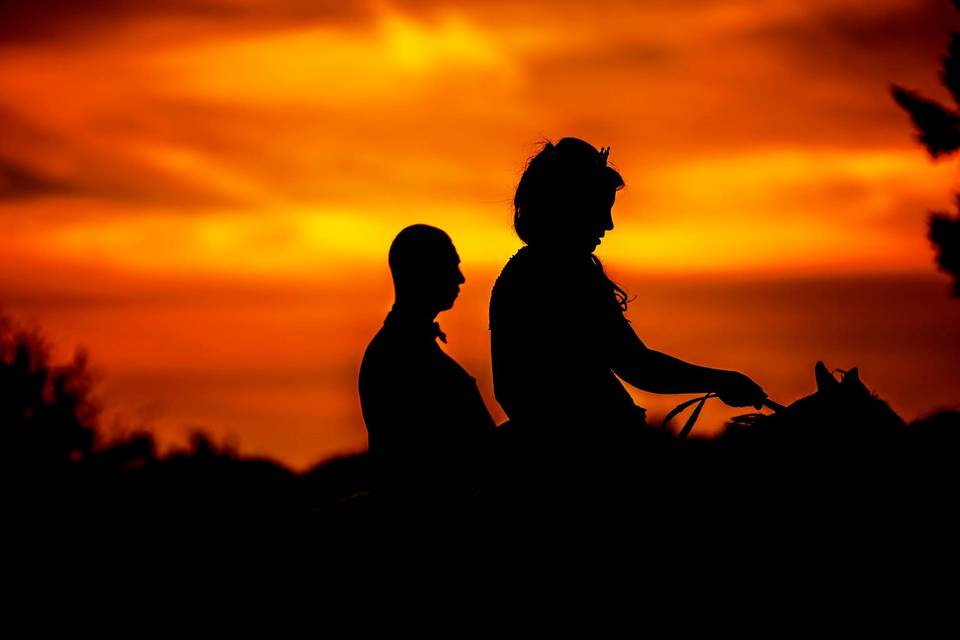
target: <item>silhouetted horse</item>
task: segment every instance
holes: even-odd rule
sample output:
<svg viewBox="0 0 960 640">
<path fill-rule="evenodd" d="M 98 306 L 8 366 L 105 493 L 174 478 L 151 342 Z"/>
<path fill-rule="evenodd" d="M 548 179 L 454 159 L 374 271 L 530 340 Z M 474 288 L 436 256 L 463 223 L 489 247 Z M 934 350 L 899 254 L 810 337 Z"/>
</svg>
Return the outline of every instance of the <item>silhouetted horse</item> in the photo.
<svg viewBox="0 0 960 640">
<path fill-rule="evenodd" d="M 781 536 L 810 527 L 864 527 L 880 521 L 893 530 L 903 525 L 905 513 L 914 521 L 937 515 L 937 504 L 953 500 L 960 485 L 955 456 L 960 450 L 960 412 L 947 412 L 910 425 L 864 385 L 855 367 L 836 379 L 821 362 L 815 366 L 817 391 L 770 415 L 750 414 L 732 419 L 720 437 L 681 439 L 651 427 L 638 428 L 633 439 L 613 444 L 604 459 L 591 461 L 571 460 L 565 468 L 551 468 L 559 476 L 553 481 L 538 476 L 536 471 L 520 479 L 537 481 L 533 491 L 508 486 L 500 494 L 515 501 L 511 517 L 539 507 L 542 499 L 555 514 L 590 512 L 590 518 L 572 518 L 576 523 L 600 523 L 597 512 L 616 520 L 639 516 L 657 530 L 683 536 L 692 531 L 732 531 L 749 536 L 752 527 L 775 528 Z M 639 527 L 634 533 L 646 536 L 652 529 Z"/>
<path fill-rule="evenodd" d="M 938 518 L 944 504 L 955 499 L 959 487 L 955 456 L 960 450 L 960 412 L 947 412 L 909 425 L 861 382 L 857 368 L 844 372 L 838 381 L 820 361 L 815 370 L 818 390 L 772 415 L 750 414 L 732 419 L 719 439 L 695 442 L 682 456 L 682 468 L 688 475 L 679 493 L 695 491 L 713 510 L 755 525 L 775 519 L 790 522 L 790 529 L 827 527 L 833 531 L 882 527 L 888 531 L 900 531 L 916 523 Z"/>
</svg>

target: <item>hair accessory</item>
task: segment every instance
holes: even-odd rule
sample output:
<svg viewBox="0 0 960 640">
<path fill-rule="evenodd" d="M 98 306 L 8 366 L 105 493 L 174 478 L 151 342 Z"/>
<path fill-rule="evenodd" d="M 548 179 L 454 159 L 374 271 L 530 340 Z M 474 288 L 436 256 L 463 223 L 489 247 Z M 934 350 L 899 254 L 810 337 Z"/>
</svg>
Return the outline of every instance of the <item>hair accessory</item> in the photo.
<svg viewBox="0 0 960 640">
<path fill-rule="evenodd" d="M 606 166 L 610 150 L 610 146 L 601 148 L 599 152 L 600 155 L 599 162 L 602 166 Z"/>
</svg>

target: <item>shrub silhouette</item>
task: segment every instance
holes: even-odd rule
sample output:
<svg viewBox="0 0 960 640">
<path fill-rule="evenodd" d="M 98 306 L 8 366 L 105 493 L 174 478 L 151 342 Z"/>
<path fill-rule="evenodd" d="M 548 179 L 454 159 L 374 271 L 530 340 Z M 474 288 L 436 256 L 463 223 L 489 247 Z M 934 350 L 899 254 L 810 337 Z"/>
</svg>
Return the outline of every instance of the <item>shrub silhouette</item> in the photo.
<svg viewBox="0 0 960 640">
<path fill-rule="evenodd" d="M 242 457 L 231 447 L 217 444 L 201 430 L 193 433 L 187 446 L 160 457 L 154 437 L 145 431 L 106 441 L 99 429 L 100 408 L 93 395 L 93 384 L 86 354 L 80 350 L 68 364 L 53 364 L 49 346 L 38 331 L 25 329 L 0 313 L 0 446 L 2 465 L 14 496 L 13 508 L 55 518 L 80 516 L 98 519 L 135 515 L 172 522 L 259 519 L 278 514 L 307 519 L 322 514 L 324 505 L 368 488 L 365 456 L 332 461 L 301 475 L 271 460 Z"/>
</svg>

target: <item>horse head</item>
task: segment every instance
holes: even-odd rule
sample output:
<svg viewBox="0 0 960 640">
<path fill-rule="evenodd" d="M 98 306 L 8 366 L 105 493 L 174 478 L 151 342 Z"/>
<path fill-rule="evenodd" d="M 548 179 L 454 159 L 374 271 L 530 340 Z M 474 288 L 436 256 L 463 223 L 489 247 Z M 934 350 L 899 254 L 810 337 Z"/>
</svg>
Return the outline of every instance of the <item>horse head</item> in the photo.
<svg viewBox="0 0 960 640">
<path fill-rule="evenodd" d="M 871 392 L 861 380 L 857 367 L 843 372 L 838 380 L 820 360 L 815 366 L 816 392 L 800 399 L 773 415 L 751 414 L 735 417 L 728 424 L 723 436 L 732 438 L 757 437 L 784 441 L 795 444 L 805 441 L 827 445 L 845 443 L 863 443 L 864 439 L 884 438 L 900 431 L 905 425 L 903 419 L 884 401 Z"/>
</svg>

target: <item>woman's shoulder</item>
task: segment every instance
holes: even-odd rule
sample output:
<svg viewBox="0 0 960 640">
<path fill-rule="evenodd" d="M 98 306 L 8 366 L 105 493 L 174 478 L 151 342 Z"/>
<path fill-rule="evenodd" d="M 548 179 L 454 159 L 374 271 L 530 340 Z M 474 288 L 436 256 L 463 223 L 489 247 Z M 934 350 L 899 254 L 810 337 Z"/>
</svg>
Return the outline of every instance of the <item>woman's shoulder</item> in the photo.
<svg viewBox="0 0 960 640">
<path fill-rule="evenodd" d="M 548 254 L 525 246 L 516 252 L 507 262 L 496 279 L 493 289 L 494 295 L 528 291 L 532 288 L 543 290 L 561 289 L 569 278 L 569 267 Z"/>
<path fill-rule="evenodd" d="M 581 293 L 588 294 L 599 291 L 604 293 L 608 290 L 609 281 L 590 254 L 582 255 L 560 253 L 533 249 L 526 245 L 507 261 L 494 285 L 494 290 L 535 287 L 553 292 L 563 292 L 568 295 L 575 296 Z"/>
<path fill-rule="evenodd" d="M 555 280 L 565 278 L 583 271 L 589 266 L 589 261 L 582 259 L 578 260 L 573 256 L 547 250 L 524 246 L 515 253 L 507 262 L 503 268 L 498 279 L 507 281 L 527 277 Z"/>
<path fill-rule="evenodd" d="M 589 260 L 577 260 L 575 256 L 554 253 L 525 246 L 508 260 L 495 282 L 491 293 L 490 308 L 491 327 L 505 319 L 514 319 L 525 322 L 537 322 L 544 314 L 555 312 L 559 306 L 567 309 L 593 305 L 596 293 L 591 291 L 596 286 Z"/>
<path fill-rule="evenodd" d="M 515 253 L 506 263 L 497 277 L 493 289 L 493 294 L 502 293 L 518 286 L 522 286 L 524 282 L 535 278 L 537 268 L 536 261 L 531 259 L 529 252 L 525 246 Z"/>
<path fill-rule="evenodd" d="M 518 251 L 508 260 L 494 283 L 490 300 L 490 329 L 521 319 L 532 320 L 534 308 L 533 301 L 539 297 L 537 293 L 548 289 L 550 284 L 537 255 L 525 246 Z"/>
<path fill-rule="evenodd" d="M 521 248 L 509 258 L 502 270 L 501 275 L 506 274 L 511 274 L 524 271 L 536 266 L 537 260 L 537 256 L 536 252 L 532 251 L 528 245 Z"/>
</svg>

